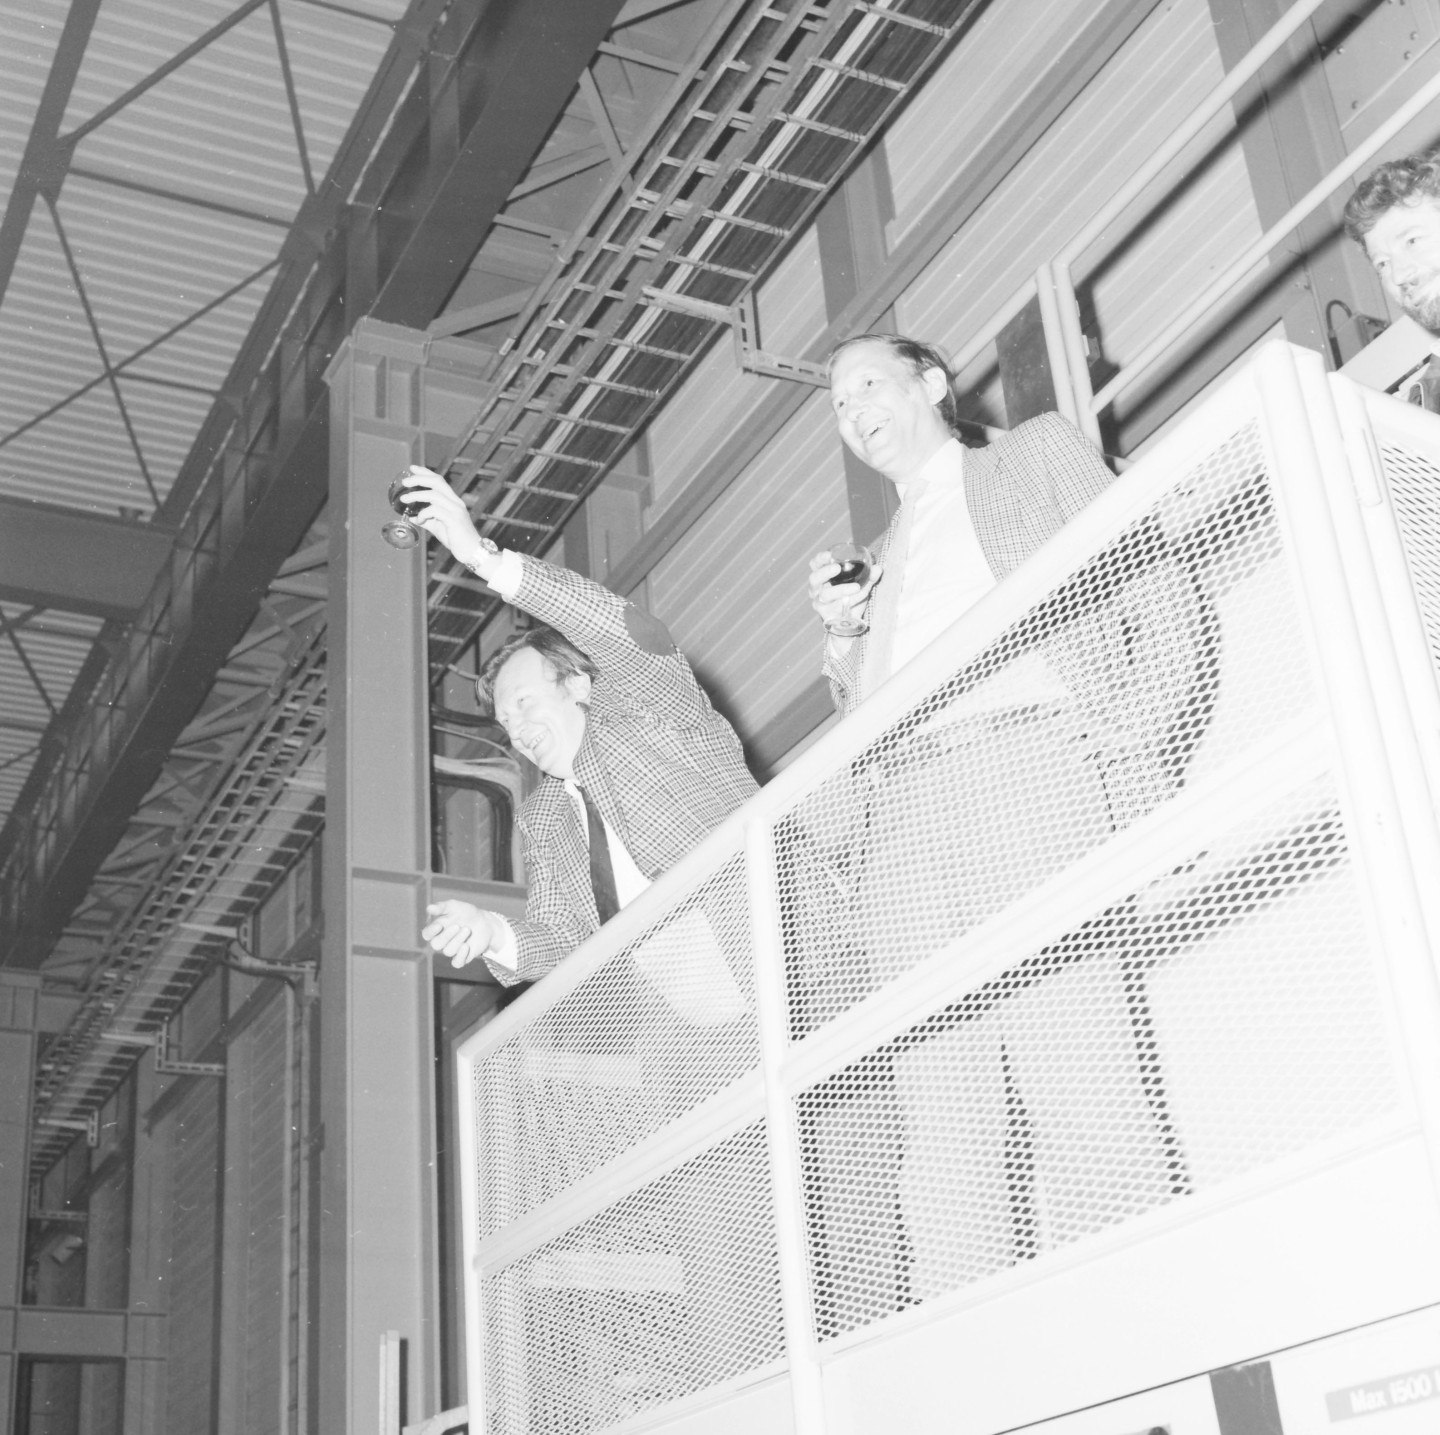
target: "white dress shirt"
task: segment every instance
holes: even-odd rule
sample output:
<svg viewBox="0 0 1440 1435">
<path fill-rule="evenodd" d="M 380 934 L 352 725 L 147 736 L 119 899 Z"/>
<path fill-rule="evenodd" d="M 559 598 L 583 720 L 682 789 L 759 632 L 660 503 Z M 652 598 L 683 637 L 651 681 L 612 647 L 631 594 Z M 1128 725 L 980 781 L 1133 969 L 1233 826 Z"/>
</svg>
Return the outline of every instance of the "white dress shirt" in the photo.
<svg viewBox="0 0 1440 1435">
<path fill-rule="evenodd" d="M 891 671 L 896 671 L 926 647 L 996 584 L 967 507 L 964 485 L 964 447 L 953 437 L 936 451 L 912 480 L 920 489 L 912 519 L 891 652 Z M 896 484 L 903 503 L 910 485 Z"/>
<path fill-rule="evenodd" d="M 892 674 L 936 639 L 997 585 L 969 513 L 964 484 L 965 447 L 953 437 L 937 450 L 911 481 L 918 488 L 903 567 L 891 653 Z M 1037 649 L 1019 655 L 936 715 L 936 723 L 949 723 L 969 715 L 1056 702 L 1067 697 L 1067 687 Z M 896 484 L 903 503 L 909 485 Z"/>
</svg>

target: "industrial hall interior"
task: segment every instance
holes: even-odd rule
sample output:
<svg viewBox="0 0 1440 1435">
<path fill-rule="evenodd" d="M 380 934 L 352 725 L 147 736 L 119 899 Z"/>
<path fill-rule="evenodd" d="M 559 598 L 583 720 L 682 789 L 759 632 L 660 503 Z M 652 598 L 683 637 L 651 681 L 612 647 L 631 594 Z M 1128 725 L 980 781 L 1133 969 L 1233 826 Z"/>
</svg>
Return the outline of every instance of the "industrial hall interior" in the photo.
<svg viewBox="0 0 1440 1435">
<path fill-rule="evenodd" d="M 0 4 L 0 1435 L 1434 1435 L 1440 1400 L 1440 0 L 7 0 Z"/>
</svg>

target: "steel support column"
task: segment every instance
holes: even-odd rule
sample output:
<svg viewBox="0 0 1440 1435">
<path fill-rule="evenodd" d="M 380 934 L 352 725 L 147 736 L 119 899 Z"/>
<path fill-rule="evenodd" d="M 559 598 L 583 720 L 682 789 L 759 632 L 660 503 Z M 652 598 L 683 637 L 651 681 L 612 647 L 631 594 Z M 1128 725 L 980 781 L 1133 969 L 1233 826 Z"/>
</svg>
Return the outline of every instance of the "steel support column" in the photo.
<svg viewBox="0 0 1440 1435">
<path fill-rule="evenodd" d="M 168 1293 L 166 1281 L 170 1265 L 169 1183 L 173 1160 L 172 1123 L 150 1121 L 149 1111 L 162 1092 L 162 1081 L 155 1069 L 155 1056 L 147 1055 L 136 1068 L 136 1121 L 133 1136 L 130 1221 L 129 1308 L 134 1313 L 162 1317 L 155 1325 L 153 1348 L 147 1356 L 127 1359 L 123 1435 L 165 1435 L 168 1333 Z"/>
<path fill-rule="evenodd" d="M 423 324 L 434 318 L 517 179 L 537 155 L 619 7 L 619 0 L 414 0 L 326 179 L 304 204 L 279 255 L 278 272 L 254 325 L 166 500 L 161 517 L 177 525 L 176 561 L 164 566 L 104 684 L 17 805 L 0 852 L 0 943 L 7 966 L 36 967 L 42 961 L 254 615 L 256 600 L 300 541 L 322 504 L 326 402 L 317 377 L 356 314 L 375 303 L 389 318 Z M 417 63 L 432 65 L 430 86 L 410 86 Z M 348 202 L 363 175 L 360 201 Z M 465 119 L 457 134 L 446 117 Z"/>
<path fill-rule="evenodd" d="M 874 147 L 818 213 L 816 227 L 827 322 L 836 319 L 884 270 L 889 258 L 885 227 L 895 216 L 889 168 L 883 143 Z M 854 541 L 866 544 L 884 531 L 895 509 L 894 487 L 842 446 L 842 459 Z M 888 331 L 894 330 L 893 308 L 873 320 L 867 327 Z"/>
<path fill-rule="evenodd" d="M 378 1356 L 386 1330 L 402 1334 L 410 1419 L 438 1406 L 439 1336 L 432 981 L 430 959 L 420 948 L 429 832 L 426 652 L 423 550 L 396 551 L 381 540 L 388 483 L 405 465 L 424 456 L 421 380 L 424 336 L 363 320 L 326 373 L 331 387 L 331 516 L 327 824 L 324 858 L 325 936 L 320 977 L 321 1181 L 318 1378 L 320 1428 L 349 1435 L 378 1435 Z"/>
<path fill-rule="evenodd" d="M 34 1063 L 40 1004 L 40 978 L 26 974 L 0 973 L 0 1425 L 9 1428 L 15 1396 L 15 1374 L 19 1346 L 18 1318 L 22 1295 L 24 1251 L 28 1205 L 27 1195 Z"/>
</svg>

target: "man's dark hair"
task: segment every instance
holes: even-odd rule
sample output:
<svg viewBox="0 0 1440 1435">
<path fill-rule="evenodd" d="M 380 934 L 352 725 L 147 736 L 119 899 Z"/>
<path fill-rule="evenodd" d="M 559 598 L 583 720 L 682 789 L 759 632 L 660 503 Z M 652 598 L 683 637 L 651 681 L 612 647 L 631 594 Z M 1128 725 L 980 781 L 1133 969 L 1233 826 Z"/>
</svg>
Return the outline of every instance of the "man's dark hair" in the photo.
<svg viewBox="0 0 1440 1435">
<path fill-rule="evenodd" d="M 494 686 L 500 670 L 511 657 L 526 648 L 538 652 L 557 683 L 582 673 L 594 681 L 600 677 L 600 669 L 596 663 L 555 629 L 546 625 L 536 625 L 514 634 L 485 662 L 476 678 L 476 695 L 482 714 L 494 717 Z"/>
<path fill-rule="evenodd" d="M 955 392 L 956 377 L 946 356 L 935 346 L 911 338 L 885 333 L 865 333 L 844 340 L 832 350 L 827 360 L 826 371 L 827 378 L 831 377 L 836 359 L 847 350 L 865 343 L 879 343 L 888 348 L 908 365 L 918 378 L 931 369 L 938 369 L 945 375 L 946 393 L 936 406 L 942 419 L 950 429 L 956 430 L 959 424 L 958 407 Z"/>
<path fill-rule="evenodd" d="M 1416 153 L 1382 165 L 1367 176 L 1347 201 L 1344 211 L 1344 233 L 1359 244 L 1384 214 L 1395 207 L 1413 204 L 1428 199 L 1440 202 L 1440 149 Z"/>
</svg>

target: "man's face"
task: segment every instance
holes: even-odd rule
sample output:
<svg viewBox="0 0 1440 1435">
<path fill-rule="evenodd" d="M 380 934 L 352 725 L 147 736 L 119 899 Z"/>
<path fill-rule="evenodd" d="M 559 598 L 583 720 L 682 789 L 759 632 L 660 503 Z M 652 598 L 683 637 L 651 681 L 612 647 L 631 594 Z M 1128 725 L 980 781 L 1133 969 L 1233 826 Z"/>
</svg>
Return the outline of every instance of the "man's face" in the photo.
<svg viewBox="0 0 1440 1435">
<path fill-rule="evenodd" d="M 1429 330 L 1440 335 L 1440 202 L 1424 198 L 1415 202 L 1399 205 L 1384 212 L 1364 238 L 1364 246 L 1385 288 L 1410 316 Z"/>
<path fill-rule="evenodd" d="M 551 664 L 536 650 L 524 647 L 508 659 L 497 674 L 494 689 L 494 714 L 508 734 L 513 746 L 545 773 L 562 779 L 573 778 L 573 762 L 586 729 L 586 710 L 582 705 L 589 697 L 590 679 L 582 674 L 559 681 Z"/>
<path fill-rule="evenodd" d="M 887 477 L 902 483 L 912 477 L 951 435 L 935 405 L 944 397 L 946 382 L 942 370 L 931 369 L 917 376 L 907 362 L 882 342 L 865 342 L 843 351 L 832 365 L 831 398 L 842 440 L 853 453 Z"/>
</svg>

